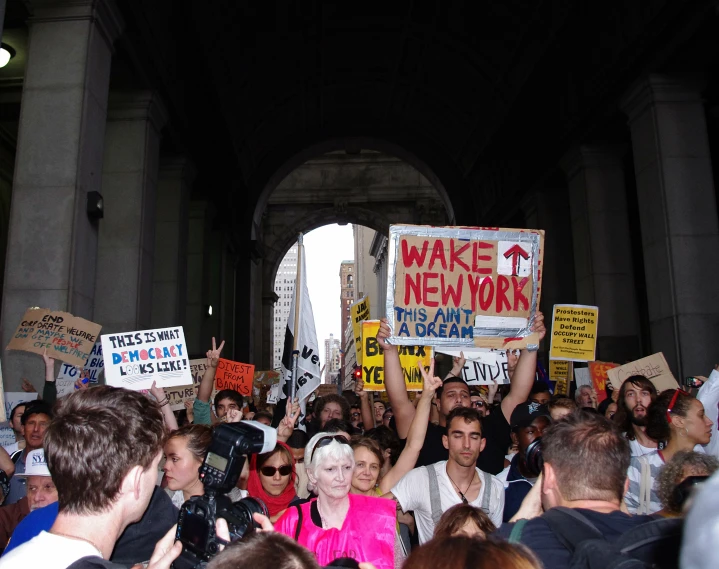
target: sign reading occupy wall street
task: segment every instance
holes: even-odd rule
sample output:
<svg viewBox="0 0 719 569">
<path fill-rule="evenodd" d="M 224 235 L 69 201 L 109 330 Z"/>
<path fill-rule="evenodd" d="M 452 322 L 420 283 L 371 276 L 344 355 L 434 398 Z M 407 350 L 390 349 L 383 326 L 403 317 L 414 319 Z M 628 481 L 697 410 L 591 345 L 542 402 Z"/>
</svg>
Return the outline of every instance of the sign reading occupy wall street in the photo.
<svg viewBox="0 0 719 569">
<path fill-rule="evenodd" d="M 363 348 L 364 352 L 362 368 L 362 378 L 364 382 L 364 389 L 368 391 L 385 391 L 384 380 L 384 357 L 382 348 L 378 344 L 376 337 L 380 324 L 378 320 L 364 320 L 362 326 Z M 432 352 L 432 348 L 428 346 L 398 346 L 400 361 L 407 391 L 421 391 L 423 387 L 423 379 L 417 363 L 420 359 L 425 369 L 429 368 Z"/>
<path fill-rule="evenodd" d="M 370 317 L 370 300 L 367 295 L 350 306 L 350 312 L 352 323 L 353 332 L 355 340 L 356 358 L 357 364 L 361 366 L 362 364 L 362 321 L 368 320 Z"/>
<path fill-rule="evenodd" d="M 232 389 L 244 396 L 250 396 L 252 392 L 255 365 L 251 364 L 245 364 L 221 358 L 220 357 L 215 376 L 215 387 L 217 391 L 225 389 Z"/>
<path fill-rule="evenodd" d="M 554 393 L 557 395 L 568 395 L 569 391 L 569 383 L 571 380 L 573 373 L 573 363 L 565 360 L 550 360 L 549 365 L 549 379 L 556 382 Z"/>
<path fill-rule="evenodd" d="M 464 355 L 466 361 L 461 373 L 463 378 L 468 385 L 476 385 L 509 384 L 510 380 L 508 372 L 508 360 L 506 350 L 478 349 L 470 349 L 462 350 L 441 349 L 441 352 L 454 357 L 460 357 L 460 353 Z"/>
<path fill-rule="evenodd" d="M 579 305 L 554 305 L 550 351 L 550 360 L 554 359 L 578 362 L 587 362 L 595 360 L 598 320 L 598 307 Z"/>
<path fill-rule="evenodd" d="M 541 285 L 541 270 L 544 232 L 539 230 L 391 225 L 388 249 L 389 271 L 386 311 L 393 334 L 389 343 L 401 345 L 431 345 L 437 347 L 473 347 L 512 349 L 538 345 L 538 336 L 531 331 L 532 321 L 538 307 Z"/>
<path fill-rule="evenodd" d="M 91 352 L 101 330 L 101 326 L 79 317 L 74 316 L 70 313 L 39 308 L 32 308 L 27 310 L 7 347 L 8 350 L 18 350 L 27 351 L 42 355 L 46 349 L 49 356 L 75 366 L 83 366 Z"/>
<path fill-rule="evenodd" d="M 98 383 L 100 374 L 104 371 L 104 361 L 101 342 L 97 341 L 93 347 L 91 352 L 83 366 L 77 367 L 66 363 L 62 363 L 56 381 L 57 396 L 61 397 L 75 391 L 75 381 L 80 378 L 82 368 L 88 373 L 89 382 L 94 385 Z"/>
<path fill-rule="evenodd" d="M 154 380 L 160 388 L 191 384 L 192 379 L 182 326 L 125 333 L 102 335 L 101 338 L 105 367 L 106 384 L 117 387 L 123 387 L 134 390 L 150 389 Z"/>
</svg>

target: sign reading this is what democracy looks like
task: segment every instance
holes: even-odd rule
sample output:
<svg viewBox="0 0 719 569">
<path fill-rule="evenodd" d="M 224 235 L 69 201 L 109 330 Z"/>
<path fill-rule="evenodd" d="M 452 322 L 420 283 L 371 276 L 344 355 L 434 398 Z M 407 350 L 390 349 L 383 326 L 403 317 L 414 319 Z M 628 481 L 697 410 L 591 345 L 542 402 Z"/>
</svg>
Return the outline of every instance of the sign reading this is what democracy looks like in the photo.
<svg viewBox="0 0 719 569">
<path fill-rule="evenodd" d="M 183 327 L 174 327 L 105 335 L 101 336 L 103 354 L 105 363 L 105 377 L 108 385 L 136 390 L 149 389 L 156 380 L 158 388 L 192 384 L 192 378 L 184 335 Z"/>
<path fill-rule="evenodd" d="M 42 355 L 46 351 L 49 356 L 75 366 L 80 366 L 84 365 L 91 352 L 101 330 L 101 326 L 79 317 L 74 316 L 70 313 L 39 308 L 31 308 L 26 311 L 16 331 L 6 349 L 27 351 Z"/>
<path fill-rule="evenodd" d="M 530 330 L 539 304 L 544 232 L 539 230 L 391 225 L 389 234 L 388 259 L 390 270 L 388 281 L 386 312 L 393 335 L 389 343 L 404 345 L 431 345 L 437 347 L 516 349 L 539 345 L 538 335 Z"/>
</svg>

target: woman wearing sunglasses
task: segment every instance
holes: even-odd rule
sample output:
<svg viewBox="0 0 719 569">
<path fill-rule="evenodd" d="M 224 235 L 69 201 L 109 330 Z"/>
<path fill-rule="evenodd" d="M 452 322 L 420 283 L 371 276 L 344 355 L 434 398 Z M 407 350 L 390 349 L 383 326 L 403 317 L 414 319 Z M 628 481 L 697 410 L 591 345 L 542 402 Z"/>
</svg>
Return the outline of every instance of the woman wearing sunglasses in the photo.
<svg viewBox="0 0 719 569">
<path fill-rule="evenodd" d="M 260 455 L 252 454 L 250 460 L 250 468 L 247 488 L 250 497 L 259 498 L 266 504 L 270 515 L 270 520 L 275 523 L 288 507 L 300 502 L 296 494 L 294 482 L 296 478 L 296 473 L 293 456 L 291 450 L 285 443 L 278 441 L 275 448 L 272 452 Z"/>
<path fill-rule="evenodd" d="M 359 562 L 370 562 L 378 569 L 393 569 L 395 561 L 396 519 L 394 501 L 350 493 L 353 473 L 355 465 L 354 452 L 345 436 L 323 432 L 313 436 L 305 450 L 305 466 L 309 480 L 318 497 L 300 506 L 288 508 L 275 527 L 276 531 L 292 537 L 300 544 L 312 551 L 322 566 L 330 565 L 333 560 L 342 557 L 350 557 Z"/>
<path fill-rule="evenodd" d="M 712 421 L 705 415 L 703 404 L 694 397 L 681 389 L 663 391 L 647 409 L 647 422 L 646 435 L 660 444 L 658 450 L 642 456 L 632 458 L 628 472 L 629 488 L 625 496 L 625 502 L 630 513 L 653 514 L 661 510 L 662 505 L 657 492 L 657 480 L 661 468 L 679 452 L 695 450 L 696 445 L 708 444 L 711 438 Z"/>
</svg>

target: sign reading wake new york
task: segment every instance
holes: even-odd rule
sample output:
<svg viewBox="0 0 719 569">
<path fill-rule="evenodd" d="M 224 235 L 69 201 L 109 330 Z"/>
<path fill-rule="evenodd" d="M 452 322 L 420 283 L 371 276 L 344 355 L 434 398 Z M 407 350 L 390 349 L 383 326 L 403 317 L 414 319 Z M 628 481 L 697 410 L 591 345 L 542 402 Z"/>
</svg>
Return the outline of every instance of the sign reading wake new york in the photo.
<svg viewBox="0 0 719 569">
<path fill-rule="evenodd" d="M 388 282 L 386 311 L 393 334 L 389 342 L 396 344 L 514 349 L 538 344 L 538 336 L 531 331 L 531 322 L 539 306 L 544 232 L 540 230 L 392 225 L 390 229 L 388 252 L 390 270 Z"/>
<path fill-rule="evenodd" d="M 192 384 L 193 380 L 182 326 L 123 333 L 101 335 L 102 349 L 105 365 L 105 375 L 107 385 L 135 390 L 150 389 L 154 380 L 160 388 Z"/>
<path fill-rule="evenodd" d="M 39 308 L 30 308 L 25 313 L 16 331 L 6 349 L 27 351 L 42 355 L 46 351 L 49 356 L 75 366 L 83 366 L 90 355 L 101 329 L 100 325 L 75 316 L 70 313 Z"/>
</svg>

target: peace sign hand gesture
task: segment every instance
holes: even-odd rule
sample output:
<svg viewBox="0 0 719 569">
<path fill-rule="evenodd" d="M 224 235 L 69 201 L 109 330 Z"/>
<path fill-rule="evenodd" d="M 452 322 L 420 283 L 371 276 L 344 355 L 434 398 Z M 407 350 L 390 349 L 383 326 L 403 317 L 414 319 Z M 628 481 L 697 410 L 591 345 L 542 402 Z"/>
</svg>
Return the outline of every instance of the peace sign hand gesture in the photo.
<svg viewBox="0 0 719 569">
<path fill-rule="evenodd" d="M 418 360 L 418 367 L 422 375 L 424 383 L 423 384 L 423 389 L 421 397 L 427 397 L 432 398 L 438 388 L 442 386 L 442 380 L 434 374 L 434 370 L 435 362 L 434 358 L 431 357 L 429 369 L 425 370 L 422 360 Z"/>
<path fill-rule="evenodd" d="M 221 353 L 225 343 L 224 339 L 217 349 L 215 337 L 212 337 L 212 349 L 207 351 L 206 355 L 207 359 L 207 363 L 209 367 L 215 368 L 217 367 Z"/>
</svg>

